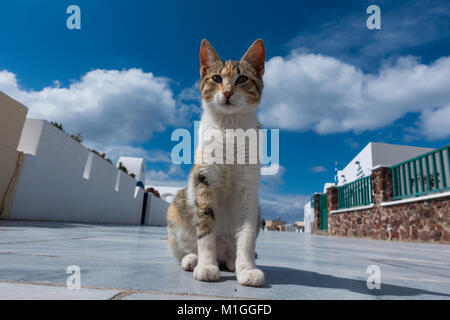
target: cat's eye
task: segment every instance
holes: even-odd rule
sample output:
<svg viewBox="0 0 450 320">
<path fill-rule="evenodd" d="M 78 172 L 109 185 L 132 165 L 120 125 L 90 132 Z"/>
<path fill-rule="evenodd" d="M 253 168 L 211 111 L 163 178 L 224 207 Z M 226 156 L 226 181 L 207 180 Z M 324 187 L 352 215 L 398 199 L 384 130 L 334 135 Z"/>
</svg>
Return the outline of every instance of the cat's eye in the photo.
<svg viewBox="0 0 450 320">
<path fill-rule="evenodd" d="M 248 79 L 249 78 L 243 75 L 241 75 L 241 77 L 240 75 L 236 81 L 236 84 L 241 84 L 247 81 Z"/>
<path fill-rule="evenodd" d="M 213 81 L 217 83 L 222 83 L 222 78 L 218 75 L 214 75 L 212 78 Z"/>
</svg>

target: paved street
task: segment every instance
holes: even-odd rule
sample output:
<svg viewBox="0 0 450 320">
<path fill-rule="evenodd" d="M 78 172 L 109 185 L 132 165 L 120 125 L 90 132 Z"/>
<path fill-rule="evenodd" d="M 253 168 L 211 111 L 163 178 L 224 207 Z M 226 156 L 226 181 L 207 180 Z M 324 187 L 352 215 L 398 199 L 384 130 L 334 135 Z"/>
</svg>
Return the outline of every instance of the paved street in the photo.
<svg viewBox="0 0 450 320">
<path fill-rule="evenodd" d="M 239 286 L 233 273 L 222 271 L 220 281 L 215 283 L 198 282 L 193 279 L 192 273 L 184 272 L 171 255 L 167 247 L 166 228 L 110 225 L 91 225 L 50 222 L 0 221 L 0 299 L 218 299 L 235 299 L 246 298 L 271 299 L 450 299 L 450 246 L 441 244 L 409 243 L 317 236 L 296 233 L 262 232 L 257 240 L 258 265 L 266 274 L 266 285 L 262 289 Z M 70 290 L 66 286 L 67 275 L 66 268 L 71 265 L 78 265 L 81 271 L 81 289 Z M 368 290 L 367 285 L 367 268 L 371 265 L 377 265 L 381 271 L 381 289 Z"/>
</svg>

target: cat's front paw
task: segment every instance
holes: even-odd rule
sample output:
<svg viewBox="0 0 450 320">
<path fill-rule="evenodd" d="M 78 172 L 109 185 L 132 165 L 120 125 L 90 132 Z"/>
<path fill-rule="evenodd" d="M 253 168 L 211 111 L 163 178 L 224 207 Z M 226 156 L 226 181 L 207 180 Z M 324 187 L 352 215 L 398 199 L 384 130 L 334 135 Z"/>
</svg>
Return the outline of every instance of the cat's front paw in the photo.
<svg viewBox="0 0 450 320">
<path fill-rule="evenodd" d="M 198 256 L 195 254 L 191 253 L 183 257 L 182 262 L 181 260 L 181 265 L 184 271 L 193 271 L 197 264 L 198 260 Z"/>
<path fill-rule="evenodd" d="M 194 270 L 194 277 L 196 280 L 203 281 L 209 281 L 207 282 L 217 281 L 219 278 L 220 274 L 218 266 L 210 264 L 211 265 L 197 265 Z"/>
<path fill-rule="evenodd" d="M 264 282 L 264 273 L 260 270 L 255 268 L 253 269 L 242 270 L 237 273 L 237 279 L 240 284 L 246 286 L 260 287 L 263 286 Z"/>
</svg>

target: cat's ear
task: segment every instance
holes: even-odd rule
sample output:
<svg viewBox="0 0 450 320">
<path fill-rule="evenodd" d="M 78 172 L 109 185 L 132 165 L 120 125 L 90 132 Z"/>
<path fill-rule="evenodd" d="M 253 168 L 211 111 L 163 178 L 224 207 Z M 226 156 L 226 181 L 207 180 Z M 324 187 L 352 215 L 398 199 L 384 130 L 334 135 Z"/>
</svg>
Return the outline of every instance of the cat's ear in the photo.
<svg viewBox="0 0 450 320">
<path fill-rule="evenodd" d="M 204 39 L 203 39 L 201 43 L 200 52 L 200 75 L 203 77 L 209 68 L 221 60 L 215 50 L 209 42 L 208 40 Z"/>
<path fill-rule="evenodd" d="M 257 72 L 259 77 L 263 78 L 262 77 L 264 73 L 265 67 L 265 50 L 263 42 L 261 39 L 257 39 L 251 46 L 247 51 L 243 57 L 242 56 L 241 62 L 245 61 L 246 62 L 250 64 Z"/>
</svg>

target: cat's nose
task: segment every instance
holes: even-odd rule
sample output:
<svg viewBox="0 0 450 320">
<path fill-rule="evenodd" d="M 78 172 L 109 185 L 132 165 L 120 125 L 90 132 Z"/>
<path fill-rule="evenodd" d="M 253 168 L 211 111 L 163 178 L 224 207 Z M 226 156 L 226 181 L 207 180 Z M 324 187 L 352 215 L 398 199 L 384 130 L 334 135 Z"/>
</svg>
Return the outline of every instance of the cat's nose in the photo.
<svg viewBox="0 0 450 320">
<path fill-rule="evenodd" d="M 226 99 L 227 99 L 234 93 L 231 91 L 223 91 L 223 94 Z"/>
</svg>

